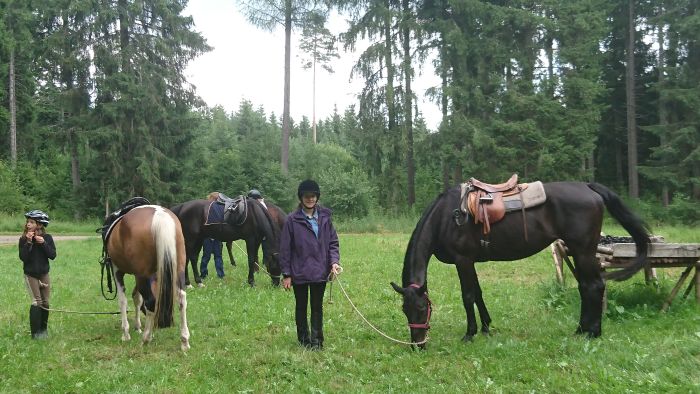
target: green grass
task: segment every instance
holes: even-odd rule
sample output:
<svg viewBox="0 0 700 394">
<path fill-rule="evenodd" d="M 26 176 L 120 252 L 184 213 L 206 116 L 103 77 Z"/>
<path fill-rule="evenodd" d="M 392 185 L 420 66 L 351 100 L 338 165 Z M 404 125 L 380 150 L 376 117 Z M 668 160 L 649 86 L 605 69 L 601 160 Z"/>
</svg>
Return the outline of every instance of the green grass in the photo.
<svg viewBox="0 0 700 394">
<path fill-rule="evenodd" d="M 466 329 L 457 276 L 454 267 L 433 260 L 429 267 L 430 295 L 435 307 L 427 352 L 418 352 L 380 337 L 359 319 L 335 283 L 332 294 L 333 304 L 325 304 L 325 351 L 306 352 L 296 345 L 292 293 L 273 288 L 265 277 L 258 275 L 255 289 L 245 285 L 246 269 L 225 264 L 226 279 L 209 278 L 206 287 L 188 290 L 188 314 L 192 349 L 185 355 L 179 350 L 178 327 L 157 330 L 153 342 L 143 347 L 136 332 L 129 343 L 120 341 L 120 323 L 117 315 L 81 315 L 53 312 L 49 324 L 50 339 L 41 342 L 31 341 L 28 330 L 28 299 L 15 246 L 0 246 L 0 392 L 295 392 L 312 393 L 353 392 L 478 393 L 549 392 L 579 393 L 584 392 L 696 392 L 700 391 L 700 308 L 691 295 L 687 300 L 676 299 L 668 313 L 657 312 L 679 275 L 679 269 L 660 270 L 660 288 L 644 285 L 641 273 L 628 282 L 608 284 L 610 306 L 603 322 L 603 337 L 592 341 L 573 334 L 578 319 L 579 295 L 569 272 L 565 287 L 557 286 L 549 251 L 518 262 L 481 263 L 477 266 L 485 299 L 494 322 L 491 337 L 477 336 L 471 344 L 459 341 Z M 342 285 L 367 318 L 389 335 L 408 341 L 406 321 L 400 307 L 400 296 L 391 289 L 389 281 L 399 281 L 408 234 L 341 234 Z M 105 301 L 100 294 L 99 240 L 57 241 L 58 259 L 52 264 L 53 308 L 87 311 L 116 311 L 117 301 Z M 696 232 L 678 230 L 676 242 L 695 242 Z M 240 250 L 235 247 L 237 261 L 245 261 Z M 133 277 L 128 277 L 128 288 L 133 288 Z"/>
</svg>

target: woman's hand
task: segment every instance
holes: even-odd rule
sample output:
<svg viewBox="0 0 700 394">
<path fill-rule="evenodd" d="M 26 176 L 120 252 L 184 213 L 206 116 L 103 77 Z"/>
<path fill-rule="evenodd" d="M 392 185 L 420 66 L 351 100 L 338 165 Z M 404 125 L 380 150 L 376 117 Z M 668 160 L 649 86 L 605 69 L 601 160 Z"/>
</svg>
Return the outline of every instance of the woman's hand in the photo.
<svg viewBox="0 0 700 394">
<path fill-rule="evenodd" d="M 292 281 L 291 277 L 285 277 L 287 278 L 283 278 L 282 283 L 283 287 L 285 290 L 289 290 L 290 289 L 292 285 Z"/>
<path fill-rule="evenodd" d="M 337 263 L 333 263 L 331 268 L 332 278 L 333 279 L 337 276 L 342 273 L 343 270 L 341 266 Z"/>
</svg>

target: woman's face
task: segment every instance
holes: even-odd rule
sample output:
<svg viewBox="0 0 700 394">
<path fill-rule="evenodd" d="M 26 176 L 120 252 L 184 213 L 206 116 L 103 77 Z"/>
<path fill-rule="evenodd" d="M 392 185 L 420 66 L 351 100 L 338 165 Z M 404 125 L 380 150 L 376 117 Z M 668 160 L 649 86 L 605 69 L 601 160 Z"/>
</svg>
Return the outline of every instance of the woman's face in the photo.
<svg viewBox="0 0 700 394">
<path fill-rule="evenodd" d="M 302 202 L 303 206 L 307 209 L 313 209 L 317 203 L 318 199 L 315 193 L 305 193 L 303 194 L 302 195 Z"/>
<path fill-rule="evenodd" d="M 36 231 L 37 227 L 38 229 L 38 223 L 33 219 L 29 218 L 28 217 L 25 225 L 25 229 L 28 231 Z"/>
</svg>

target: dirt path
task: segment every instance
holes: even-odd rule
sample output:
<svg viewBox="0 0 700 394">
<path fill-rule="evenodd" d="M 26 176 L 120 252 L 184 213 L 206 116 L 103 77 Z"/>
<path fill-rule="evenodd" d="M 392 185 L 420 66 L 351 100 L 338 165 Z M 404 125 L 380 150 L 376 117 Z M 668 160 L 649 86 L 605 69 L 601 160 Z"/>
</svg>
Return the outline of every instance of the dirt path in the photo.
<svg viewBox="0 0 700 394">
<path fill-rule="evenodd" d="M 54 235 L 53 237 L 54 241 L 71 240 L 80 240 L 99 237 L 97 236 L 71 235 L 64 236 L 62 235 Z M 17 244 L 20 235 L 0 235 L 0 245 Z"/>
</svg>

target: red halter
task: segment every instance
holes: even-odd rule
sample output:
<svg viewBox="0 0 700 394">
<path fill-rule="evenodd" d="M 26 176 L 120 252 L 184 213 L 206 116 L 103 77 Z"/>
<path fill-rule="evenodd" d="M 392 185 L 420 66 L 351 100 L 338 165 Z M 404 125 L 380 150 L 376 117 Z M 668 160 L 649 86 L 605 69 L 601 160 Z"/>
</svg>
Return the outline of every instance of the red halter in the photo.
<svg viewBox="0 0 700 394">
<path fill-rule="evenodd" d="M 428 296 L 427 292 L 426 290 L 425 295 L 427 302 L 427 318 L 425 323 L 410 323 L 408 324 L 409 328 L 430 329 L 430 325 L 429 324 L 431 316 L 432 308 L 431 306 L 432 304 Z M 422 287 L 416 284 L 412 283 L 408 286 L 414 288 L 419 288 Z"/>
</svg>

